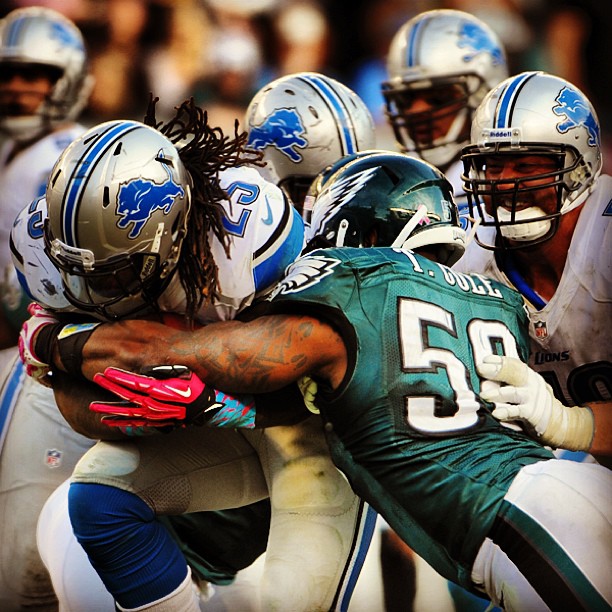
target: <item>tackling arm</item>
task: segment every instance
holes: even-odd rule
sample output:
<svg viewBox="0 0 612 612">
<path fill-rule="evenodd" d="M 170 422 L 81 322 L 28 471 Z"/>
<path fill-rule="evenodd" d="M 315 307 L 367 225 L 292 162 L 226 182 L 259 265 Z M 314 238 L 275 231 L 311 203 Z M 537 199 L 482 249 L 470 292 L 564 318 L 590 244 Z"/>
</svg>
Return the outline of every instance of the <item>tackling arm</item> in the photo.
<svg viewBox="0 0 612 612">
<path fill-rule="evenodd" d="M 346 349 L 341 337 L 332 326 L 313 317 L 293 315 L 274 315 L 261 317 L 249 322 L 232 321 L 212 324 L 194 331 L 183 331 L 152 321 L 130 320 L 100 325 L 91 334 L 82 349 L 81 373 L 90 380 L 108 366 L 138 372 L 151 365 L 183 364 L 204 380 L 207 384 L 231 393 L 258 393 L 276 390 L 298 380 L 301 376 L 308 374 L 326 382 L 333 388 L 339 385 L 346 371 Z M 53 364 L 67 371 L 55 351 Z"/>
<path fill-rule="evenodd" d="M 101 416 L 89 410 L 89 403 L 100 398 L 105 393 L 98 385 L 55 371 L 53 378 L 53 390 L 57 405 L 64 418 L 72 428 L 78 433 L 92 439 L 103 439 L 107 440 L 118 439 L 125 439 L 125 435 L 118 429 L 109 427 L 101 422 Z M 108 398 L 117 399 L 109 394 Z"/>
</svg>

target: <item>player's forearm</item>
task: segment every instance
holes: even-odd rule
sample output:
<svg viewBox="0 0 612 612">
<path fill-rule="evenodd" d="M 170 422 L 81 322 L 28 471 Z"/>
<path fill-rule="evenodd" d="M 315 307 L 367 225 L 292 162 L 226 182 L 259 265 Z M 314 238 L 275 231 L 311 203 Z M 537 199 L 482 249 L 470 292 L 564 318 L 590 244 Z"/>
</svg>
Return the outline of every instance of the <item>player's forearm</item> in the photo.
<svg viewBox="0 0 612 612">
<path fill-rule="evenodd" d="M 233 321 L 213 324 L 193 331 L 181 331 L 155 322 L 134 320 L 101 325 L 91 334 L 82 351 L 82 373 L 89 379 L 109 366 L 137 372 L 148 366 L 180 364 L 187 366 L 208 384 L 232 393 L 255 393 L 275 390 L 293 382 L 306 373 L 317 373 L 329 379 L 332 384 L 339 383 L 344 371 L 342 367 L 334 368 L 335 374 L 328 375 L 329 364 L 342 365 L 345 361 L 345 348 L 340 337 L 330 328 L 308 317 L 273 316 L 260 318 L 249 323 Z"/>
<path fill-rule="evenodd" d="M 56 372 L 54 376 L 53 389 L 57 405 L 64 418 L 72 428 L 78 433 L 92 439 L 125 439 L 125 435 L 116 429 L 112 429 L 101 423 L 101 417 L 89 410 L 89 403 L 95 399 L 99 400 L 102 397 L 106 397 L 106 392 L 95 384 L 76 379 L 68 375 Z"/>
<path fill-rule="evenodd" d="M 589 406 L 593 412 L 595 423 L 595 432 L 592 444 L 590 450 L 594 455 L 612 455 L 612 401 L 603 401 L 601 402 L 589 402 Z"/>
</svg>

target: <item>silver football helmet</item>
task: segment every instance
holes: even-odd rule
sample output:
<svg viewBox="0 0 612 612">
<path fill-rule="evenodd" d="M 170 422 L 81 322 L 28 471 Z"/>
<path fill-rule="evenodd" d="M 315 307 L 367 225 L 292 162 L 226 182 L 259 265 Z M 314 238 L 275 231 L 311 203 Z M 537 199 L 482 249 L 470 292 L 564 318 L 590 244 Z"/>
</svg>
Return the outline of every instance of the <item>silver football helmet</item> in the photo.
<svg viewBox="0 0 612 612">
<path fill-rule="evenodd" d="M 135 121 L 110 121 L 91 128 L 64 151 L 51 172 L 47 188 L 48 219 L 45 226 L 45 252 L 61 272 L 67 298 L 78 308 L 112 319 L 155 306 L 176 267 L 186 230 L 191 200 L 191 179 L 174 145 L 157 130 Z"/>
<path fill-rule="evenodd" d="M 434 166 L 420 159 L 401 153 L 378 150 L 373 150 L 346 157 L 328 171 L 313 205 L 312 222 L 307 231 L 308 249 L 330 247 L 390 247 L 413 249 L 432 246 L 438 262 L 448 265 L 454 264 L 464 254 L 466 237 L 460 225 L 457 208 L 453 199 L 453 188 L 444 175 Z"/>
<path fill-rule="evenodd" d="M 391 41 L 387 57 L 388 81 L 382 83 L 382 92 L 386 106 L 386 113 L 398 143 L 403 151 L 416 153 L 428 162 L 443 168 L 459 157 L 461 147 L 469 142 L 469 132 L 472 113 L 489 90 L 508 76 L 506 57 L 500 40 L 490 27 L 469 13 L 448 9 L 440 9 L 423 12 L 409 20 L 400 28 Z M 412 106 L 416 96 L 425 96 L 428 108 L 421 110 L 419 105 Z M 440 133 L 439 123 L 448 124 L 445 133 Z"/>
<path fill-rule="evenodd" d="M 261 151 L 266 165 L 262 170 L 266 178 L 282 188 L 300 212 L 309 185 L 319 172 L 342 156 L 373 147 L 375 143 L 374 123 L 371 114 L 363 101 L 349 88 L 332 78 L 317 73 L 303 72 L 282 77 L 263 87 L 253 98 L 246 112 L 247 130 L 249 134 L 248 145 L 251 149 Z"/>
<path fill-rule="evenodd" d="M 482 227 L 496 227 L 497 241 L 494 245 L 476 232 L 476 239 L 484 248 L 520 248 L 549 240 L 556 231 L 560 217 L 583 203 L 590 193 L 602 167 L 600 126 L 594 107 L 580 90 L 562 78 L 541 72 L 525 72 L 505 80 L 489 93 L 476 112 L 472 125 L 472 144 L 463 150 L 464 181 L 472 216 L 480 217 Z M 511 164 L 517 157 L 536 155 L 550 162 L 551 171 L 511 177 L 509 172 L 494 178 L 487 166 Z M 556 189 L 556 208 L 545 212 L 537 204 L 538 199 L 543 202 L 541 189 Z"/>
<path fill-rule="evenodd" d="M 28 116 L 21 115 L 7 95 L 0 99 L 0 129 L 11 137 L 20 140 L 28 140 L 64 121 L 75 119 L 87 103 L 93 84 L 93 77 L 88 73 L 87 54 L 81 32 L 70 20 L 52 9 L 41 7 L 28 7 L 12 11 L 0 21 L 0 70 L 5 76 L 11 71 L 18 72 L 33 67 L 45 69 L 55 82 L 50 93 L 37 109 L 34 115 Z"/>
</svg>

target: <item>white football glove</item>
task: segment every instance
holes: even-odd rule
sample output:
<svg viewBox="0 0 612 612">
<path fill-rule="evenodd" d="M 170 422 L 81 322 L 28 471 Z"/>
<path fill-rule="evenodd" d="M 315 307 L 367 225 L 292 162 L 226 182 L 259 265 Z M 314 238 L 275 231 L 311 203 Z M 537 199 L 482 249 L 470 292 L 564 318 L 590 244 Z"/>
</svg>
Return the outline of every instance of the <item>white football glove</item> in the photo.
<svg viewBox="0 0 612 612">
<path fill-rule="evenodd" d="M 542 443 L 548 446 L 577 451 L 588 451 L 593 439 L 595 428 L 593 414 L 589 407 L 567 407 L 555 398 L 552 389 L 540 375 L 523 362 L 514 358 L 491 355 L 484 358 L 482 363 L 477 365 L 478 372 L 485 380 L 481 386 L 481 398 L 496 404 L 492 413 L 494 417 L 503 422 L 510 421 L 519 421 L 526 425 L 528 431 L 535 432 L 535 437 Z"/>
</svg>

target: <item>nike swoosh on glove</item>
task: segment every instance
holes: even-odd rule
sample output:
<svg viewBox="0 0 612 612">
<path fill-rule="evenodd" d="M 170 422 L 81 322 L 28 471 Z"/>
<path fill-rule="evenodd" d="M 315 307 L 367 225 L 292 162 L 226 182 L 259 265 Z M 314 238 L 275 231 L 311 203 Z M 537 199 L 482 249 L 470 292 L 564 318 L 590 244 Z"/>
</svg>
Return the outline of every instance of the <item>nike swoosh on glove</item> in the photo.
<svg viewBox="0 0 612 612">
<path fill-rule="evenodd" d="M 103 415 L 103 423 L 112 427 L 151 427 L 164 428 L 169 426 L 202 425 L 210 423 L 220 427 L 253 427 L 255 406 L 250 396 L 245 396 L 249 401 L 244 403 L 208 386 L 196 375 L 185 366 L 179 365 L 149 367 L 144 375 L 110 367 L 105 369 L 103 374 L 99 373 L 94 376 L 94 382 L 124 400 L 119 402 L 91 402 L 90 410 Z M 228 417 L 228 411 L 234 416 L 239 415 L 241 421 L 239 424 Z"/>
<path fill-rule="evenodd" d="M 492 415 L 500 421 L 519 421 L 523 423 L 530 434 L 543 444 L 556 448 L 564 448 L 570 450 L 589 450 L 594 436 L 594 418 L 590 408 L 577 406 L 568 407 L 555 398 L 552 389 L 540 375 L 523 362 L 515 358 L 492 355 L 484 358 L 482 363 L 476 365 L 478 373 L 487 380 L 483 381 L 480 394 L 482 398 L 495 404 Z"/>
</svg>

